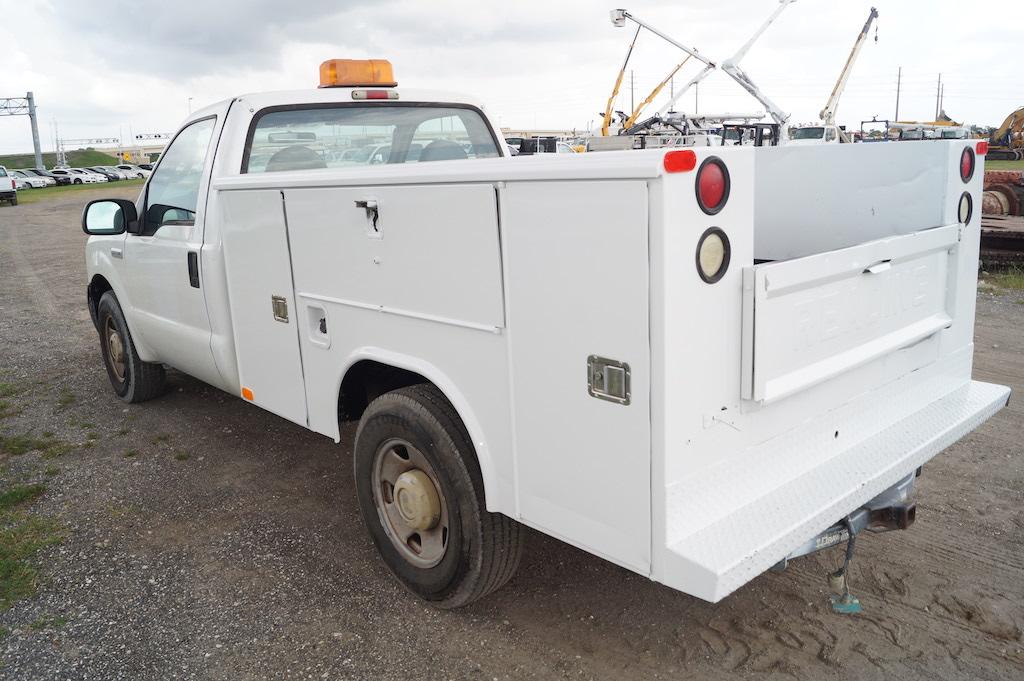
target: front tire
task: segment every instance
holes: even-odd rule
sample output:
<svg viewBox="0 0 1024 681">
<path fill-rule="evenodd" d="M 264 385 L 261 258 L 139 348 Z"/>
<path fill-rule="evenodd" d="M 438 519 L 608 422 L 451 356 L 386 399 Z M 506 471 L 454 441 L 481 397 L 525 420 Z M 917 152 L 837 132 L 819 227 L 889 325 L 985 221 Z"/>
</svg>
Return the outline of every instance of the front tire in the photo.
<svg viewBox="0 0 1024 681">
<path fill-rule="evenodd" d="M 418 596 L 441 608 L 455 608 L 470 604 L 504 585 L 513 575 L 520 561 L 523 534 L 520 525 L 505 515 L 486 511 L 482 479 L 472 443 L 455 409 L 434 385 L 421 384 L 386 393 L 372 402 L 364 412 L 356 434 L 354 464 L 356 492 L 363 520 L 385 564 L 404 586 Z"/>
<path fill-rule="evenodd" d="M 97 309 L 97 317 L 101 351 L 110 382 L 117 396 L 125 402 L 136 403 L 150 400 L 162 394 L 165 384 L 165 371 L 161 364 L 143 362 L 139 357 L 115 294 L 108 290 L 100 299 Z"/>
</svg>

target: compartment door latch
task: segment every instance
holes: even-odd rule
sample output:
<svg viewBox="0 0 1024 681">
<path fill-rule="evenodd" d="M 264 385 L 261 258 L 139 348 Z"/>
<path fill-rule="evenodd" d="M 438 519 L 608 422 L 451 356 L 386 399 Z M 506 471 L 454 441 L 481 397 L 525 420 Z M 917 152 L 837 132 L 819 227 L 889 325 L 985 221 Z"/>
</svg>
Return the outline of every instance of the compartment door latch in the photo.
<svg viewBox="0 0 1024 681">
<path fill-rule="evenodd" d="M 590 355 L 587 360 L 588 392 L 590 396 L 623 405 L 629 405 L 631 401 L 631 373 L 630 366 L 626 363 L 594 355 Z"/>
</svg>

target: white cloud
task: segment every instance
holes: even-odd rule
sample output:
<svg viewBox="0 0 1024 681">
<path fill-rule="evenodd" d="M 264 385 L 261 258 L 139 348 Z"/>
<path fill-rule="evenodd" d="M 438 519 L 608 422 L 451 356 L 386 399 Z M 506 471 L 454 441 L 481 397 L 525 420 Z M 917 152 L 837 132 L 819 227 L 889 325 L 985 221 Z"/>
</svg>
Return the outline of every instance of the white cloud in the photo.
<svg viewBox="0 0 1024 681">
<path fill-rule="evenodd" d="M 216 0 L 66 2 L 36 0 L 5 4 L 0 43 L 7 46 L 1 96 L 16 96 L 33 89 L 40 109 L 40 130 L 46 150 L 52 147 L 52 121 L 58 120 L 62 137 L 91 137 L 174 130 L 186 114 L 190 97 L 195 108 L 242 92 L 314 86 L 320 60 L 333 57 L 383 57 L 392 60 L 401 85 L 469 92 L 486 102 L 504 126 L 583 129 L 603 107 L 633 31 L 611 27 L 607 7 L 591 0 L 495 2 L 401 0 L 360 4 L 333 0 Z M 1023 100 L 1018 83 L 1019 30 L 995 18 L 1013 16 L 1017 5 L 1001 0 L 973 3 L 968 7 L 956 0 L 876 2 L 880 11 L 879 42 L 865 45 L 839 109 L 840 122 L 856 127 L 863 118 L 893 116 L 897 67 L 904 67 L 900 117 L 922 120 L 934 115 L 936 74 L 943 72 L 946 111 L 957 120 L 994 125 Z M 872 3 L 800 0 L 787 9 L 748 54 L 743 67 L 797 121 L 816 119 Z M 776 6 L 775 0 L 718 0 L 714 2 L 637 1 L 628 8 L 676 38 L 719 60 L 732 53 Z M 651 34 L 642 34 L 632 61 L 635 101 L 642 99 L 679 59 L 679 52 Z M 700 85 L 700 110 L 756 111 L 762 107 L 719 72 Z M 0 118 L 0 153 L 30 151 L 29 122 L 22 118 Z M 680 84 L 698 70 L 692 61 L 675 80 Z M 630 93 L 628 76 L 618 108 L 628 108 Z M 695 99 L 688 93 L 677 108 L 692 111 Z"/>
</svg>

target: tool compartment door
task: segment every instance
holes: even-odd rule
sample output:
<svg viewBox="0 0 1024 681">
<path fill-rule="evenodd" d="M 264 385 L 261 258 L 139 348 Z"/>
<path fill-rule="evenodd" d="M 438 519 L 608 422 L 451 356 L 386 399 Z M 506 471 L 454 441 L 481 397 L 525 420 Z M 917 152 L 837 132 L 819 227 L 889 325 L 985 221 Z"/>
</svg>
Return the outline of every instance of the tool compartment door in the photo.
<svg viewBox="0 0 1024 681">
<path fill-rule="evenodd" d="M 744 269 L 743 368 L 743 397 L 765 403 L 778 400 L 898 350 L 909 349 L 920 354 L 919 367 L 934 359 L 935 346 L 923 343 L 953 323 L 956 289 L 956 272 L 960 227 L 949 225 L 792 260 L 757 265 Z"/>
<path fill-rule="evenodd" d="M 233 332 L 243 397 L 265 409 L 301 425 L 307 425 L 306 399 L 297 329 L 298 317 L 293 288 L 288 236 L 281 191 L 277 190 L 223 192 L 220 203 L 222 212 L 221 227 Z"/>
<path fill-rule="evenodd" d="M 510 182 L 501 194 L 502 238 L 505 252 L 519 515 L 524 522 L 642 574 L 650 572 L 650 381 L 648 207 L 647 184 L 641 181 Z M 608 364 L 611 375 L 629 365 L 628 404 L 591 395 L 589 386 L 592 355 L 620 364 Z"/>
</svg>

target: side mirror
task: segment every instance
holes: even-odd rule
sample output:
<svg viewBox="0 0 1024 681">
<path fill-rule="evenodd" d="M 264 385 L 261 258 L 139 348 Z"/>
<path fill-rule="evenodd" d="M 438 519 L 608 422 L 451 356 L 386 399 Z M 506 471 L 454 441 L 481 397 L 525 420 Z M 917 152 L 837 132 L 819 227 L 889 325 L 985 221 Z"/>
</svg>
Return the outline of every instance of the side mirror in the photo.
<svg viewBox="0 0 1024 681">
<path fill-rule="evenodd" d="M 95 235 L 115 235 L 130 231 L 137 227 L 138 219 L 137 211 L 134 202 L 124 199 L 102 199 L 89 202 L 83 210 L 82 229 L 86 234 Z"/>
</svg>

